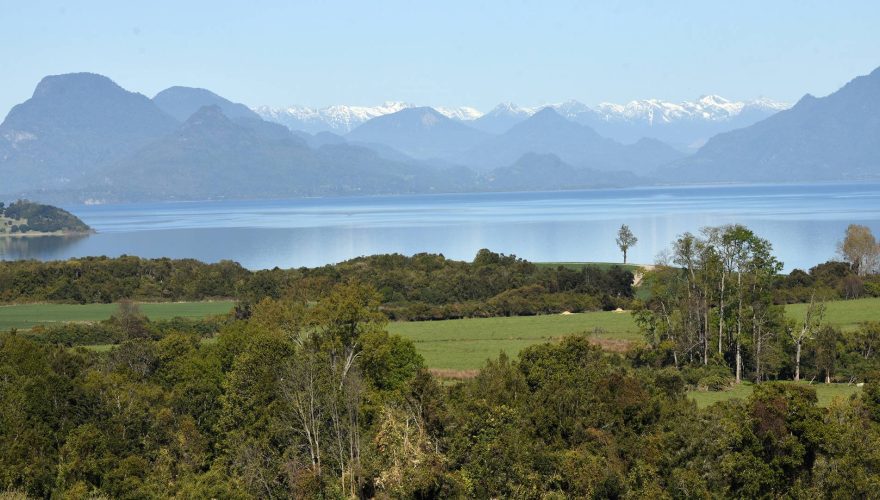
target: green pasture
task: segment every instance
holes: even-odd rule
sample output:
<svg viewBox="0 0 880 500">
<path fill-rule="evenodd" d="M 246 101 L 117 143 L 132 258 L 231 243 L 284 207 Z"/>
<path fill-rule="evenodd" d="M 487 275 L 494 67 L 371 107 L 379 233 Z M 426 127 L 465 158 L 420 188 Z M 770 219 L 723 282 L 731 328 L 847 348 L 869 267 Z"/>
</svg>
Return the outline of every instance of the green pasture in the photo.
<svg viewBox="0 0 880 500">
<path fill-rule="evenodd" d="M 823 323 L 832 325 L 845 330 L 852 330 L 857 328 L 861 323 L 869 321 L 880 321 L 880 298 L 866 298 L 862 299 L 834 301 L 827 302 Z M 791 304 L 786 306 L 786 311 L 788 316 L 798 321 L 802 321 L 808 304 Z"/>
<path fill-rule="evenodd" d="M 23 304 L 19 305 L 0 306 L 0 332 L 15 328 L 23 330 L 31 328 L 36 325 L 69 322 L 93 322 L 107 319 L 119 309 L 117 304 Z M 233 300 L 204 302 L 145 303 L 139 304 L 142 313 L 153 320 L 168 319 L 175 317 L 198 318 L 230 312 L 234 304 Z"/>
<path fill-rule="evenodd" d="M 391 322 L 389 331 L 412 340 L 431 368 L 455 370 L 478 369 L 488 358 L 495 358 L 502 351 L 514 357 L 525 347 L 573 334 L 589 334 L 599 342 L 606 341 L 623 343 L 641 340 L 641 336 L 630 313 L 591 312 L 578 314 L 488 318 L 417 322 Z M 0 306 L 0 332 L 11 328 L 26 329 L 38 324 L 74 321 L 96 321 L 107 318 L 116 311 L 117 306 L 112 304 L 74 305 L 47 304 Z M 880 297 L 848 301 L 836 301 L 827 303 L 825 322 L 846 329 L 854 329 L 863 321 L 880 321 Z M 147 303 L 141 305 L 141 309 L 151 320 L 175 317 L 203 317 L 227 312 L 234 306 L 232 301 L 165 303 Z M 806 304 L 787 305 L 787 314 L 795 320 L 802 318 Z M 730 392 L 720 393 L 708 393 L 704 398 L 731 397 Z"/>
<path fill-rule="evenodd" d="M 502 351 L 514 357 L 527 346 L 552 340 L 567 335 L 586 332 L 599 340 L 609 340 L 636 341 L 642 338 L 630 313 L 590 312 L 581 314 L 468 319 L 420 322 L 394 322 L 389 325 L 389 331 L 412 340 L 431 368 L 462 370 L 479 368 L 487 359 L 496 357 Z"/>
</svg>

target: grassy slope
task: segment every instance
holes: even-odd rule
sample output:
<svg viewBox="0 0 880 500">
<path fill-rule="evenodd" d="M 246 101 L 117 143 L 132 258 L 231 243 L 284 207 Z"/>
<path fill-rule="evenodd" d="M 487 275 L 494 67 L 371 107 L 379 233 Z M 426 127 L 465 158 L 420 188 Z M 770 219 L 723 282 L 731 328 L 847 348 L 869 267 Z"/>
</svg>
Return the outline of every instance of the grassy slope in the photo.
<svg viewBox="0 0 880 500">
<path fill-rule="evenodd" d="M 852 330 L 857 328 L 859 324 L 868 321 L 880 321 L 880 298 L 867 298 L 847 301 L 835 301 L 826 303 L 826 312 L 824 318 L 824 323 L 830 324 L 846 330 Z M 802 321 L 808 304 L 792 304 L 785 307 L 789 317 Z"/>
<path fill-rule="evenodd" d="M 42 324 L 62 322 L 78 322 L 97 321 L 109 318 L 119 307 L 115 304 L 95 304 L 81 305 L 59 304 L 25 304 L 21 305 L 0 306 L 0 332 L 12 328 L 27 329 L 38 324 Z M 141 311 L 152 319 L 168 319 L 174 317 L 189 317 L 194 318 L 226 313 L 230 311 L 234 304 L 231 300 L 211 302 L 146 303 L 140 305 Z"/>
</svg>

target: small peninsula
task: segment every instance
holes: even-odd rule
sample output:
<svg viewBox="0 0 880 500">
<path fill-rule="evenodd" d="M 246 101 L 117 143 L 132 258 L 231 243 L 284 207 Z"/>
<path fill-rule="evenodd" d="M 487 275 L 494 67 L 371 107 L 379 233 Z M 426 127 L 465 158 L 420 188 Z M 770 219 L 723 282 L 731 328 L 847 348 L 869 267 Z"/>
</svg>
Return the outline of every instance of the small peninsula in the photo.
<svg viewBox="0 0 880 500">
<path fill-rule="evenodd" d="M 27 200 L 19 200 L 7 205 L 0 201 L 0 236 L 30 236 L 53 235 L 82 235 L 94 233 L 94 230 L 77 217 L 67 211 L 57 207 L 35 203 Z"/>
</svg>

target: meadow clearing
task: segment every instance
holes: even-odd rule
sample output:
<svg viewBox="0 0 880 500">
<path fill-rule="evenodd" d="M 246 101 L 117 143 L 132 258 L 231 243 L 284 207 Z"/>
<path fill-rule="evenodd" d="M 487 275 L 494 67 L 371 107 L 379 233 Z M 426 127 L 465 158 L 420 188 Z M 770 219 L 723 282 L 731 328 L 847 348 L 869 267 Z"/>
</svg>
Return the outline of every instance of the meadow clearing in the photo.
<svg viewBox="0 0 880 500">
<path fill-rule="evenodd" d="M 483 318 L 414 322 L 390 322 L 388 328 L 390 332 L 412 340 L 431 368 L 447 370 L 474 370 L 503 351 L 514 358 L 524 347 L 574 334 L 588 334 L 597 343 L 610 350 L 623 351 L 630 343 L 643 340 L 630 312 L 601 311 L 575 314 Z M 0 332 L 13 328 L 24 330 L 39 324 L 98 321 L 109 318 L 118 308 L 115 304 L 70 305 L 66 304 L 26 304 L 20 305 L 0 306 Z M 880 298 L 828 302 L 824 322 L 850 331 L 864 321 L 880 321 Z M 140 303 L 141 311 L 153 320 L 168 319 L 176 316 L 193 318 L 228 313 L 235 303 L 231 301 L 208 302 Z M 786 305 L 787 316 L 797 320 L 803 317 L 806 304 Z"/>
<path fill-rule="evenodd" d="M 51 324 L 69 322 L 93 322 L 107 319 L 117 311 L 120 306 L 112 304 L 24 304 L 0 306 L 0 332 L 15 328 L 21 330 L 26 330 L 40 324 Z M 146 316 L 153 320 L 170 319 L 174 317 L 198 318 L 227 313 L 234 307 L 235 301 L 206 301 L 202 302 L 184 302 L 140 303 L 139 307 Z"/>
<path fill-rule="evenodd" d="M 525 347 L 571 335 L 584 334 L 607 350 L 623 352 L 632 344 L 643 339 L 630 312 L 601 311 L 573 314 L 487 318 L 414 322 L 390 322 L 388 332 L 410 339 L 433 372 L 439 376 L 450 379 L 466 377 L 475 373 L 488 359 L 497 357 L 502 351 L 513 358 Z M 12 329 L 27 329 L 38 324 L 97 321 L 108 318 L 118 309 L 116 304 L 71 305 L 65 304 L 26 304 L 0 307 L 0 331 Z M 826 304 L 825 322 L 850 331 L 864 321 L 880 321 L 880 297 L 845 301 L 833 301 Z M 149 303 L 139 304 L 143 313 L 153 320 L 168 319 L 176 316 L 194 318 L 227 313 L 235 303 L 231 301 L 208 302 Z M 690 396 L 701 406 L 728 399 L 748 396 L 752 390 L 752 384 L 744 383 L 728 391 L 712 392 L 691 392 Z M 844 384 L 815 384 L 820 405 L 826 406 L 836 397 L 847 397 L 858 390 L 855 386 Z M 786 305 L 786 315 L 796 320 L 803 317 L 806 304 Z M 110 350 L 109 344 L 89 347 L 101 351 Z"/>
</svg>

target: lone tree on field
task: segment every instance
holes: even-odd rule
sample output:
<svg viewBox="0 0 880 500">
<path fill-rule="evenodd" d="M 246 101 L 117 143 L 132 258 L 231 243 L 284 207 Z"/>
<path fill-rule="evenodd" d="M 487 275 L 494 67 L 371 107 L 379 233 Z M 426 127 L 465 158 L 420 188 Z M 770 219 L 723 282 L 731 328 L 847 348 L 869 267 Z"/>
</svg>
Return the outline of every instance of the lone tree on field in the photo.
<svg viewBox="0 0 880 500">
<path fill-rule="evenodd" d="M 616 242 L 623 254 L 623 262 L 627 263 L 627 255 L 628 249 L 636 245 L 638 240 L 627 225 L 623 224 L 620 228 L 617 235 Z"/>
<path fill-rule="evenodd" d="M 880 260 L 880 246 L 869 228 L 862 225 L 851 224 L 847 227 L 844 240 L 838 244 L 838 249 L 843 258 L 850 263 L 853 270 L 860 276 L 864 276 L 877 270 L 878 260 Z"/>
</svg>

